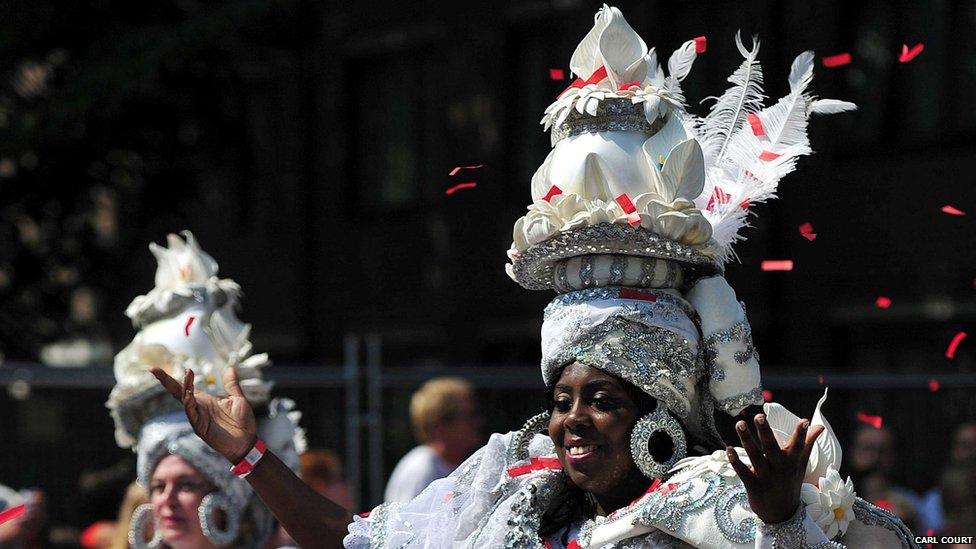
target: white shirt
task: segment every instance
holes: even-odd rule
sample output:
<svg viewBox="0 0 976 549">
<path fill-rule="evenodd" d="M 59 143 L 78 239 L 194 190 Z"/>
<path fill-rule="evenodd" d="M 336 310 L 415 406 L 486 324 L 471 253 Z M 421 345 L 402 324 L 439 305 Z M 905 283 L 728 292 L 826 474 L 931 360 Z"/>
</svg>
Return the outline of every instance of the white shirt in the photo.
<svg viewBox="0 0 976 549">
<path fill-rule="evenodd" d="M 396 466 L 387 484 L 384 496 L 384 502 L 408 502 L 424 490 L 432 481 L 446 477 L 452 473 L 455 467 L 451 465 L 440 457 L 429 447 L 425 445 L 421 445 L 414 448 L 403 457 Z"/>
</svg>

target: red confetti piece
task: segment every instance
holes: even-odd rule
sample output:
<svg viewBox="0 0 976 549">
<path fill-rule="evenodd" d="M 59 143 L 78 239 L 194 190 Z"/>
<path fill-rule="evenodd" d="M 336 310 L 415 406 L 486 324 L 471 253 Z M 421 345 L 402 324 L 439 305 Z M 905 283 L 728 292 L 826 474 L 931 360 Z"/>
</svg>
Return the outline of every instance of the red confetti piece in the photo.
<svg viewBox="0 0 976 549">
<path fill-rule="evenodd" d="M 829 68 L 833 68 L 850 64 L 852 60 L 850 53 L 844 53 L 823 57 L 822 60 L 823 66 Z"/>
<path fill-rule="evenodd" d="M 629 214 L 635 212 L 636 208 L 627 194 L 625 192 L 614 199 L 620 205 L 624 212 Z"/>
<path fill-rule="evenodd" d="M 883 296 L 879 296 L 875 301 L 875 306 L 882 309 L 888 309 L 893 301 L 889 297 Z"/>
<path fill-rule="evenodd" d="M 901 52 L 898 59 L 900 63 L 908 63 L 920 54 L 924 49 L 924 44 L 921 42 L 910 48 L 905 44 L 903 44 Z"/>
<path fill-rule="evenodd" d="M 763 260 L 761 264 L 761 271 L 792 271 L 794 264 L 792 260 Z"/>
<path fill-rule="evenodd" d="M 745 198 L 738 206 L 742 209 L 747 209 L 749 208 L 751 204 L 749 200 Z"/>
<path fill-rule="evenodd" d="M 190 334 L 189 331 L 196 317 L 192 315 L 188 317 L 184 327 L 184 333 L 188 338 Z"/>
<path fill-rule="evenodd" d="M 769 151 L 762 151 L 760 155 L 759 154 L 759 159 L 765 161 L 770 161 L 780 157 L 782 155 L 780 154 Z"/>
<path fill-rule="evenodd" d="M 953 359 L 956 351 L 959 345 L 962 341 L 967 336 L 966 332 L 960 331 L 953 337 L 946 350 L 945 355 L 947 359 Z"/>
<path fill-rule="evenodd" d="M 716 203 L 721 204 L 727 204 L 731 199 L 731 195 L 723 191 L 720 187 L 717 186 L 713 188 L 713 192 L 709 199 L 708 203 L 706 205 L 706 210 L 711 211 Z"/>
<path fill-rule="evenodd" d="M 951 215 L 962 216 L 966 215 L 964 212 L 950 205 L 944 205 L 941 209 L 942 212 Z"/>
<path fill-rule="evenodd" d="M 457 174 L 460 170 L 465 169 L 476 169 L 484 167 L 484 163 L 479 165 L 459 166 L 454 167 L 449 173 L 449 176 L 453 176 Z"/>
<path fill-rule="evenodd" d="M 704 36 L 699 36 L 694 38 L 695 46 L 695 50 L 697 54 L 705 53 L 707 48 L 707 38 Z"/>
<path fill-rule="evenodd" d="M 672 491 L 679 486 L 680 483 L 674 482 L 673 483 L 669 483 L 662 488 L 660 490 L 661 495 L 666 495 Z"/>
<path fill-rule="evenodd" d="M 557 470 L 561 470 L 562 466 L 558 459 L 559 458 L 550 458 L 532 457 L 530 459 L 530 463 L 514 467 L 507 469 L 507 474 L 511 477 L 521 476 L 532 471 L 546 469 Z"/>
<path fill-rule="evenodd" d="M 607 77 L 607 72 L 606 67 L 602 66 L 598 69 L 585 80 L 578 78 L 559 94 L 557 97 L 561 96 L 570 89 L 575 88 L 581 88 L 589 84 L 596 84 Z"/>
<path fill-rule="evenodd" d="M 542 199 L 548 202 L 553 198 L 551 197 L 562 194 L 562 190 L 557 186 L 553 185 L 547 192 L 547 193 Z"/>
<path fill-rule="evenodd" d="M 549 68 L 549 76 L 551 80 L 557 81 L 561 81 L 565 80 L 565 73 L 563 69 L 559 68 Z"/>
<path fill-rule="evenodd" d="M 936 392 L 940 389 L 940 384 L 938 380 L 934 378 L 933 378 L 928 381 L 928 388 L 930 392 Z"/>
<path fill-rule="evenodd" d="M 633 82 L 629 82 L 622 84 L 619 88 L 619 90 L 626 90 L 632 88 L 641 86 L 640 85 L 640 81 L 631 81 Z"/>
<path fill-rule="evenodd" d="M 761 137 L 765 135 L 765 131 L 761 121 L 757 114 L 753 113 L 749 113 L 747 116 L 747 119 L 752 129 L 753 134 L 758 137 Z"/>
<path fill-rule="evenodd" d="M 823 385 L 824 383 L 824 377 L 823 375 L 819 375 L 818 378 L 818 383 L 819 385 Z"/>
<path fill-rule="evenodd" d="M 473 182 L 464 182 L 466 183 L 461 183 L 447 189 L 445 192 L 446 195 L 451 195 L 459 190 L 467 188 L 473 188 L 477 186 L 477 183 Z"/>
<path fill-rule="evenodd" d="M 808 240 L 812 241 L 816 239 L 817 235 L 814 231 L 812 224 L 809 222 L 805 222 L 798 227 L 799 231 L 802 236 Z"/>
<path fill-rule="evenodd" d="M 762 395 L 765 402 L 769 402 L 772 401 L 773 395 L 771 391 L 767 389 L 762 390 Z"/>
<path fill-rule="evenodd" d="M 630 299 L 651 302 L 655 302 L 657 299 L 657 295 L 653 293 L 629 288 L 622 287 L 619 291 L 619 298 L 624 299 Z"/>
<path fill-rule="evenodd" d="M 24 515 L 26 508 L 24 504 L 21 504 L 16 506 L 9 508 L 0 512 L 0 525 L 12 520 L 16 519 Z"/>
<path fill-rule="evenodd" d="M 881 416 L 867 414 L 861 411 L 856 412 L 856 417 L 858 421 L 866 424 L 871 426 L 876 429 L 881 429 L 883 420 Z"/>
</svg>

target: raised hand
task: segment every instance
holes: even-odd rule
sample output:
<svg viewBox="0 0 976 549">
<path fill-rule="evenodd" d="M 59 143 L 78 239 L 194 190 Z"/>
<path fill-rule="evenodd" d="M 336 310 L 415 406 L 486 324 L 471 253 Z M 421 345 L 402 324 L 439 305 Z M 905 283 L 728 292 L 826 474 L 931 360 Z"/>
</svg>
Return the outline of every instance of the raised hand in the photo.
<svg viewBox="0 0 976 549">
<path fill-rule="evenodd" d="M 800 490 L 810 454 L 816 439 L 825 429 L 820 424 L 808 433 L 810 422 L 805 419 L 798 421 L 792 436 L 785 446 L 780 446 L 767 422 L 764 414 L 757 414 L 754 419 L 759 438 L 757 443 L 744 420 L 736 422 L 736 431 L 751 463 L 751 467 L 739 460 L 738 454 L 730 447 L 726 450 L 730 463 L 742 481 L 746 490 L 750 506 L 758 518 L 768 524 L 780 523 L 789 519 L 797 510 L 800 499 Z"/>
<path fill-rule="evenodd" d="M 239 462 L 254 445 L 257 438 L 255 416 L 240 387 L 236 372 L 233 367 L 227 367 L 223 376 L 223 384 L 228 394 L 228 397 L 219 398 L 194 389 L 193 380 L 195 375 L 191 369 L 186 368 L 182 385 L 160 368 L 154 368 L 150 371 L 172 396 L 183 404 L 188 419 L 196 434 L 209 445 L 233 463 Z"/>
</svg>

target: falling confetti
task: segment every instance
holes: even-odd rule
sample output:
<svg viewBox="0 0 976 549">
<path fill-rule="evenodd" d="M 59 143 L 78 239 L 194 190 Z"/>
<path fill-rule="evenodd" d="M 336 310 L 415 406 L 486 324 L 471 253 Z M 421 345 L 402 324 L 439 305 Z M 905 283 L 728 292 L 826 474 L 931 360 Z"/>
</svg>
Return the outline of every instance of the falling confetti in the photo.
<svg viewBox="0 0 976 549">
<path fill-rule="evenodd" d="M 705 53 L 707 48 L 707 38 L 704 36 L 699 36 L 694 38 L 695 46 L 695 50 L 697 54 Z"/>
<path fill-rule="evenodd" d="M 938 380 L 934 378 L 933 378 L 928 381 L 928 388 L 930 392 L 936 392 L 940 389 L 940 384 Z"/>
<path fill-rule="evenodd" d="M 792 271 L 794 264 L 792 260 L 763 260 L 761 264 L 761 271 Z"/>
<path fill-rule="evenodd" d="M 879 296 L 875 301 L 875 306 L 882 309 L 886 309 L 890 307 L 892 301 L 889 297 L 883 296 Z"/>
<path fill-rule="evenodd" d="M 953 359 L 956 351 L 959 345 L 962 341 L 967 336 L 966 332 L 960 331 L 953 337 L 946 350 L 945 355 L 947 359 Z"/>
<path fill-rule="evenodd" d="M 845 52 L 840 54 L 824 57 L 822 59 L 823 66 L 829 68 L 833 68 L 850 64 L 852 60 L 850 53 Z"/>
<path fill-rule="evenodd" d="M 473 182 L 464 182 L 466 183 L 461 183 L 447 189 L 445 192 L 446 195 L 451 195 L 459 190 L 467 188 L 473 188 L 477 186 L 477 183 Z"/>
<path fill-rule="evenodd" d="M 942 212 L 950 215 L 961 216 L 967 215 L 964 212 L 950 205 L 944 205 L 941 209 Z"/>
<path fill-rule="evenodd" d="M 907 63 L 911 61 L 921 53 L 924 49 L 924 44 L 920 42 L 913 47 L 909 48 L 907 44 L 903 44 L 901 52 L 898 59 L 900 63 Z"/>
<path fill-rule="evenodd" d="M 565 80 L 565 73 L 563 69 L 559 68 L 549 68 L 549 76 L 551 80 L 557 81 L 561 81 Z"/>
<path fill-rule="evenodd" d="M 190 333 L 189 332 L 192 325 L 195 320 L 195 316 L 190 316 L 188 317 L 184 327 L 184 332 L 187 337 L 189 337 Z"/>
<path fill-rule="evenodd" d="M 866 424 L 871 426 L 876 429 L 881 429 L 883 420 L 881 416 L 877 415 L 872 415 L 865 413 L 861 411 L 856 412 L 856 417 L 858 421 Z"/>
<path fill-rule="evenodd" d="M 460 170 L 465 169 L 476 169 L 484 167 L 484 163 L 480 165 L 458 166 L 454 167 L 449 173 L 449 176 L 453 176 L 457 174 Z"/>
<path fill-rule="evenodd" d="M 805 222 L 798 227 L 799 231 L 802 236 L 808 240 L 811 241 L 815 240 L 817 236 L 811 223 L 809 222 Z"/>
<path fill-rule="evenodd" d="M 772 401 L 773 396 L 772 391 L 768 390 L 769 389 L 765 389 L 762 391 L 762 395 L 765 402 L 769 402 Z"/>
<path fill-rule="evenodd" d="M 24 514 L 26 508 L 24 504 L 22 504 L 12 507 L 0 512 L 0 525 L 20 517 Z"/>
</svg>

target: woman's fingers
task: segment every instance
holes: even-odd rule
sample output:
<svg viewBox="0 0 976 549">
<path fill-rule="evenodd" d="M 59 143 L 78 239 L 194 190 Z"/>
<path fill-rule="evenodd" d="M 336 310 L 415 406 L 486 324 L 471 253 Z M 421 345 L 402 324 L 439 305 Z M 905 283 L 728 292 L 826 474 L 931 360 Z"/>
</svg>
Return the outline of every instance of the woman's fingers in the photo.
<svg viewBox="0 0 976 549">
<path fill-rule="evenodd" d="M 749 430 L 745 421 L 741 420 L 736 423 L 735 427 L 741 443 L 746 452 L 757 475 L 761 474 L 765 469 L 765 458 L 758 444 Z"/>
<path fill-rule="evenodd" d="M 782 450 L 767 420 L 765 414 L 757 414 L 754 419 L 761 444 L 762 449 L 768 459 L 775 460 L 780 458 L 783 454 Z"/>
<path fill-rule="evenodd" d="M 727 446 L 726 451 L 729 462 L 740 479 L 747 488 L 751 486 L 756 477 L 756 476 L 752 469 L 740 460 L 738 455 L 734 448 Z"/>
<path fill-rule="evenodd" d="M 806 434 L 810 424 L 808 420 L 804 419 L 803 420 L 799 420 L 795 426 L 794 431 L 785 448 L 785 452 L 789 457 L 796 458 L 802 454 L 806 440 Z"/>
<path fill-rule="evenodd" d="M 816 439 L 824 432 L 825 428 L 823 425 L 816 425 L 806 434 L 805 442 L 803 446 L 803 450 L 800 456 L 800 461 L 805 468 L 809 460 L 810 455 L 815 444 Z"/>
<path fill-rule="evenodd" d="M 150 371 L 155 378 L 163 385 L 167 392 L 176 399 L 182 401 L 183 388 L 180 383 L 160 368 L 152 368 Z"/>
<path fill-rule="evenodd" d="M 223 384 L 229 396 L 238 396 L 243 398 L 244 396 L 239 384 L 239 380 L 235 368 L 231 367 L 227 367 L 223 375 Z"/>
</svg>

